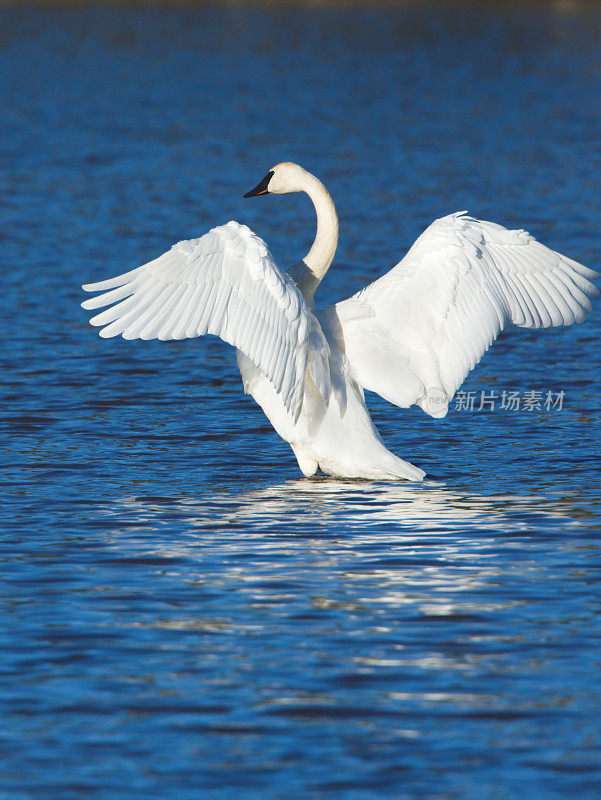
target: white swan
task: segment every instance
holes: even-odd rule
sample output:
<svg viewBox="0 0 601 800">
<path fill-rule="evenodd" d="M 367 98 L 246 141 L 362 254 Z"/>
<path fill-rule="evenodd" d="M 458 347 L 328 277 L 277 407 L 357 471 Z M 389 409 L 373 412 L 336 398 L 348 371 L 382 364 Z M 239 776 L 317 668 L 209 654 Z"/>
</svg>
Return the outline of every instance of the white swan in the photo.
<svg viewBox="0 0 601 800">
<path fill-rule="evenodd" d="M 312 297 L 334 258 L 338 237 L 338 220 L 333 202 L 323 183 L 295 163 L 278 163 L 246 197 L 304 191 L 311 197 L 317 213 L 317 235 L 308 255 L 287 273 L 277 268 L 264 242 L 248 228 L 233 221 L 213 229 L 199 239 L 180 242 L 158 259 L 113 279 L 83 286 L 84 290 L 104 292 L 82 304 L 85 309 L 112 306 L 91 319 L 104 338 L 121 334 L 125 339 L 181 339 L 213 333 L 235 346 L 245 391 L 255 398 L 280 436 L 290 444 L 305 477 L 319 470 L 338 477 L 421 480 L 425 472 L 387 451 L 365 405 L 363 389 L 374 391 L 400 408 L 416 404 L 433 417 L 444 417 L 456 390 L 506 324 L 535 328 L 582 322 L 597 289 L 590 281 L 599 274 L 543 246 L 524 230 L 514 231 L 458 213 L 437 220 L 422 234 L 397 266 L 353 297 L 317 312 Z"/>
</svg>

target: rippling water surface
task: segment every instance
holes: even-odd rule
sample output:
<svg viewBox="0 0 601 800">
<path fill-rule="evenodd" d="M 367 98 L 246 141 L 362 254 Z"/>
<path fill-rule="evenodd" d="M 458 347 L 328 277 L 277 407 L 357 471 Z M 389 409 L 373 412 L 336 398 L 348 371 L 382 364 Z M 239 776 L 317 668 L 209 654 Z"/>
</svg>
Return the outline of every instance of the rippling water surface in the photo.
<svg viewBox="0 0 601 800">
<path fill-rule="evenodd" d="M 122 272 L 161 253 L 174 242 L 236 217 L 267 239 L 281 264 L 291 264 L 306 252 L 315 222 L 306 197 L 241 199 L 277 160 L 296 159 L 325 179 L 339 207 L 342 238 L 335 266 L 320 290 L 323 303 L 343 297 L 392 266 L 431 219 L 459 208 L 513 227 L 526 227 L 549 245 L 593 267 L 601 265 L 601 13 L 560 4 L 535 11 L 267 11 L 234 9 L 0 9 L 2 318 L 2 513 L 0 798 L 274 800 L 508 800 L 601 797 L 600 591 L 600 303 L 584 326 L 540 332 L 506 332 L 463 387 L 474 392 L 565 391 L 563 411 L 452 411 L 443 422 L 369 398 L 375 418 L 390 448 L 429 471 L 423 486 L 300 478 L 294 458 L 241 389 L 232 350 L 213 338 L 177 343 L 103 341 L 88 327 L 79 284 Z"/>
</svg>

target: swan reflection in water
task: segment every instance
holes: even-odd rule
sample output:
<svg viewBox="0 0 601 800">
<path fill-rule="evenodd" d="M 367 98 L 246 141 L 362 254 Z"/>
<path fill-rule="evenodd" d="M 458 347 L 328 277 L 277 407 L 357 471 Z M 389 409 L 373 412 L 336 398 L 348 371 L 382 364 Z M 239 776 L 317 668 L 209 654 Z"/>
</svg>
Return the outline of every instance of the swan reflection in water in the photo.
<svg viewBox="0 0 601 800">
<path fill-rule="evenodd" d="M 128 527 L 134 521 L 144 527 L 146 546 L 164 546 L 147 535 L 149 529 L 158 531 L 163 528 L 165 516 L 171 521 L 169 551 L 191 554 L 210 537 L 214 547 L 252 549 L 263 540 L 266 547 L 273 537 L 286 537 L 292 547 L 296 538 L 300 547 L 305 546 L 307 539 L 344 542 L 350 547 L 360 547 L 372 542 L 386 548 L 396 544 L 405 545 L 413 541 L 424 544 L 437 534 L 445 534 L 446 540 L 437 539 L 438 546 L 455 550 L 457 546 L 490 547 L 492 542 L 481 542 L 481 531 L 503 534 L 525 535 L 542 526 L 575 524 L 564 501 L 509 495 L 486 496 L 455 491 L 433 481 L 418 485 L 413 484 L 360 482 L 325 478 L 309 480 L 291 480 L 279 485 L 250 488 L 240 493 L 225 489 L 206 495 L 203 499 L 181 496 L 127 496 L 104 508 L 110 516 L 127 517 Z M 173 537 L 173 526 L 186 536 Z"/>
<path fill-rule="evenodd" d="M 250 489 L 244 492 L 219 491 L 204 499 L 159 497 L 125 497 L 108 508 L 107 531 L 115 557 L 127 556 L 128 564 L 157 557 L 157 574 L 166 575 L 179 587 L 187 586 L 198 602 L 198 614 L 185 607 L 166 616 L 163 611 L 141 623 L 144 627 L 238 633 L 272 624 L 261 615 L 273 608 L 295 620 L 296 614 L 339 613 L 348 620 L 355 614 L 374 614 L 370 626 L 394 627 L 401 618 L 460 620 L 475 614 L 500 613 L 521 603 L 505 585 L 525 570 L 544 580 L 545 572 L 534 549 L 545 545 L 535 531 L 563 530 L 571 522 L 558 503 L 510 495 L 489 497 L 460 493 L 429 481 L 424 484 L 376 484 L 325 479 L 291 481 L 275 486 Z M 358 659 L 367 666 L 377 666 L 377 657 L 367 644 Z M 447 656 L 428 654 L 428 668 L 449 667 Z M 210 619 L 203 609 L 204 594 L 209 598 Z M 462 669 L 466 662 L 459 657 L 457 667 Z M 519 556 L 514 552 L 519 538 Z M 397 622 L 385 618 L 391 613 Z"/>
</svg>

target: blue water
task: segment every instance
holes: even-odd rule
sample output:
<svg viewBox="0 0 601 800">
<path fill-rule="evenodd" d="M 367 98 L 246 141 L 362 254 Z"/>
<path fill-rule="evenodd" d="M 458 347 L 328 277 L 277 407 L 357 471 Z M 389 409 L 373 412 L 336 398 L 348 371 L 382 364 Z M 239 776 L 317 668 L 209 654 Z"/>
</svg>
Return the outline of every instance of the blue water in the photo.
<svg viewBox="0 0 601 800">
<path fill-rule="evenodd" d="M 423 486 L 301 478 L 293 456 L 241 389 L 232 350 L 213 338 L 174 343 L 102 341 L 88 325 L 79 284 L 118 274 L 232 217 L 248 224 L 266 239 L 282 266 L 298 261 L 312 240 L 314 222 L 309 200 L 300 196 L 241 199 L 277 160 L 295 159 L 320 176 L 331 190 L 341 216 L 341 242 L 335 264 L 319 292 L 323 304 L 348 295 L 392 266 L 431 220 L 456 209 L 530 231 L 547 244 L 592 267 L 601 267 L 601 10 L 564 3 L 529 11 L 397 10 L 276 11 L 188 8 L 0 9 L 0 230 L 2 249 L 1 513 L 0 800 L 197 800 L 518 800 L 601 797 L 600 498 L 601 302 L 583 326 L 545 331 L 507 330 L 463 387 L 473 392 L 566 392 L 563 410 L 453 411 L 442 422 L 368 398 L 388 447 L 430 473 Z"/>
</svg>

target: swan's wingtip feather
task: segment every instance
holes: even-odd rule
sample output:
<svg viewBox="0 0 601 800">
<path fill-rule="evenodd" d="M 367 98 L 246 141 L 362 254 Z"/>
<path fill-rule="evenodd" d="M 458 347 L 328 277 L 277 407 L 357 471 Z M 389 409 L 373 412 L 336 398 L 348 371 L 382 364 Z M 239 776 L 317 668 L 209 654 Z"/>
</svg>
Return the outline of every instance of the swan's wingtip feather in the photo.
<svg viewBox="0 0 601 800">
<path fill-rule="evenodd" d="M 94 309 L 97 305 L 97 298 L 95 297 L 93 298 L 89 298 L 84 301 L 80 304 L 82 308 L 86 310 L 90 310 Z"/>
<path fill-rule="evenodd" d="M 118 335 L 118 332 L 114 331 L 110 331 L 110 326 L 107 326 L 99 330 L 99 336 L 102 338 L 106 339 L 114 337 Z"/>
</svg>

